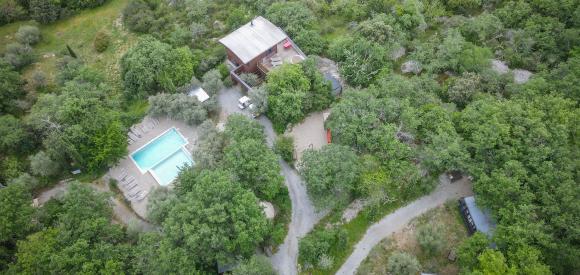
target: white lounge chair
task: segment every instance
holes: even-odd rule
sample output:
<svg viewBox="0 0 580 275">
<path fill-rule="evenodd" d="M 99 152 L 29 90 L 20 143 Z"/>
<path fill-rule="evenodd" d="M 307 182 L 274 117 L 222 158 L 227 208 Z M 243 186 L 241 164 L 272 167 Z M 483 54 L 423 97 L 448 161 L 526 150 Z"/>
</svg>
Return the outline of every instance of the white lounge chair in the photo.
<svg viewBox="0 0 580 275">
<path fill-rule="evenodd" d="M 142 193 L 140 193 L 136 198 L 138 202 L 139 200 L 139 202 L 143 200 L 144 198 L 148 196 L 149 192 L 150 191 L 146 191 Z"/>
</svg>

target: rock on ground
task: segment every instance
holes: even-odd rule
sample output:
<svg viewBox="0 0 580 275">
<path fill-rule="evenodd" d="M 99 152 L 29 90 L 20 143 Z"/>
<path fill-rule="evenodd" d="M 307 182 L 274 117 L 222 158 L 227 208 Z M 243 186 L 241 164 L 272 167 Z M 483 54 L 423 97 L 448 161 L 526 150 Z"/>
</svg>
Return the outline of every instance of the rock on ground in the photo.
<svg viewBox="0 0 580 275">
<path fill-rule="evenodd" d="M 495 59 L 493 59 L 491 60 L 492 66 L 492 70 L 500 74 L 504 74 L 509 72 L 510 71 L 509 67 L 505 64 L 505 62 Z"/>
<path fill-rule="evenodd" d="M 404 73 L 410 73 L 419 74 L 422 70 L 421 65 L 418 61 L 410 60 L 408 61 L 407 61 L 401 65 L 401 71 Z"/>
<path fill-rule="evenodd" d="M 520 69 L 514 69 L 513 72 L 514 78 L 514 82 L 518 84 L 522 84 L 527 82 L 530 78 L 532 75 L 533 74 L 529 71 Z"/>
<path fill-rule="evenodd" d="M 343 223 L 347 223 L 354 219 L 358 214 L 364 207 L 366 203 L 362 200 L 358 199 L 354 201 L 344 210 L 342 215 L 342 219 L 341 219 Z"/>
</svg>

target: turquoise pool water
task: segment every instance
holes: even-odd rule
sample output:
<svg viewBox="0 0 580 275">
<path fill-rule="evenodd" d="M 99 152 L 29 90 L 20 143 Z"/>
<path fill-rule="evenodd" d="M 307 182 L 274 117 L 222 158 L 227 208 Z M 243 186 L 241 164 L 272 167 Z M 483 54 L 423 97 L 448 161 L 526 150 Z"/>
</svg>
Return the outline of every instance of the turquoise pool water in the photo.
<svg viewBox="0 0 580 275">
<path fill-rule="evenodd" d="M 187 144 L 187 142 L 178 132 L 175 128 L 172 128 L 132 154 L 131 157 L 134 161 L 143 174 L 144 173 L 151 170 L 160 185 L 166 185 L 170 183 L 176 178 L 179 171 L 179 167 L 186 165 L 190 165 L 193 163 L 187 152 L 182 149 L 183 145 Z"/>
<path fill-rule="evenodd" d="M 167 158 L 154 167 L 152 168 L 152 172 L 158 181 L 160 185 L 165 186 L 172 182 L 178 175 L 180 168 L 187 165 L 188 166 L 192 165 L 193 162 L 186 152 L 182 149 L 180 149 L 172 155 Z"/>
</svg>

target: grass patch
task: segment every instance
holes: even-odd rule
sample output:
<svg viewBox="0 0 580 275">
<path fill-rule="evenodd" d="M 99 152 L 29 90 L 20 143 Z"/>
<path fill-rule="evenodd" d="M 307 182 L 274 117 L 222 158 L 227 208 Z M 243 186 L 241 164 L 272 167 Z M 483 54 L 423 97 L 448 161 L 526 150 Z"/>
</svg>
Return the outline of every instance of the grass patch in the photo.
<svg viewBox="0 0 580 275">
<path fill-rule="evenodd" d="M 407 228 L 400 232 L 395 233 L 393 237 L 385 239 L 375 246 L 361 265 L 358 270 L 358 274 L 384 274 L 386 271 L 386 265 L 391 254 L 396 251 L 403 251 L 416 256 L 422 266 L 422 270 L 429 273 L 444 274 L 458 274 L 459 270 L 457 264 L 448 260 L 447 256 L 450 250 L 456 249 L 461 242 L 467 238 L 467 230 L 464 225 L 458 209 L 456 200 L 450 200 L 444 205 L 429 211 L 421 216 L 413 220 Z M 444 246 L 438 253 L 432 256 L 423 251 L 417 241 L 416 236 L 416 229 L 427 224 L 439 226 L 443 230 L 444 242 Z"/>
<path fill-rule="evenodd" d="M 333 264 L 329 269 L 323 270 L 316 268 L 301 272 L 303 274 L 335 274 L 347 258 L 353 251 L 356 244 L 364 235 L 369 227 L 374 223 L 386 215 L 394 211 L 404 205 L 404 202 L 397 201 L 392 203 L 386 204 L 379 210 L 376 218 L 372 218 L 363 211 L 348 223 L 342 225 L 340 228 L 345 230 L 347 234 L 347 249 L 338 249 L 333 246 L 330 250 L 330 255 L 334 260 Z M 334 211 L 319 222 L 311 233 L 317 230 L 325 230 L 326 225 L 341 222 L 343 208 L 338 211 Z"/>
<path fill-rule="evenodd" d="M 40 70 L 46 73 L 49 80 L 54 80 L 57 72 L 57 57 L 66 49 L 66 45 L 70 46 L 82 61 L 89 66 L 103 72 L 107 80 L 117 91 L 121 91 L 121 85 L 118 61 L 123 54 L 136 40 L 136 36 L 125 30 L 122 25 L 121 12 L 130 0 L 112 0 L 100 7 L 83 11 L 72 17 L 46 25 L 39 25 L 33 21 L 20 21 L 0 27 L 0 44 L 5 45 L 15 40 L 14 35 L 21 25 L 37 25 L 41 31 L 42 41 L 33 48 L 38 56 L 37 62 L 26 68 L 23 74 L 28 80 L 35 70 Z M 108 49 L 102 53 L 98 53 L 93 46 L 93 41 L 96 33 L 101 30 L 108 32 L 111 36 L 111 43 Z M 5 51 L 3 46 L 0 51 Z"/>
</svg>

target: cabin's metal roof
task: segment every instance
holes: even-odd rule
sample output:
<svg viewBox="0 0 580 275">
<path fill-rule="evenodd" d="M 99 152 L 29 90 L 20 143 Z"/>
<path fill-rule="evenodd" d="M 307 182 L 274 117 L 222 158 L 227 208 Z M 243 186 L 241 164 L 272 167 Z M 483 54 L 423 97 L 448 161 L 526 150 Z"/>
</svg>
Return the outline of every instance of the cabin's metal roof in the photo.
<svg viewBox="0 0 580 275">
<path fill-rule="evenodd" d="M 490 213 L 486 209 L 481 209 L 477 206 L 474 195 L 469 197 L 465 197 L 464 200 L 466 205 L 469 210 L 469 213 L 476 226 L 477 230 L 489 236 L 493 235 L 493 230 L 495 226 L 494 222 L 492 221 Z"/>
<path fill-rule="evenodd" d="M 287 38 L 287 35 L 279 28 L 266 19 L 260 16 L 258 16 L 251 21 L 219 40 L 219 42 L 229 49 L 245 64 L 282 41 Z"/>
</svg>

